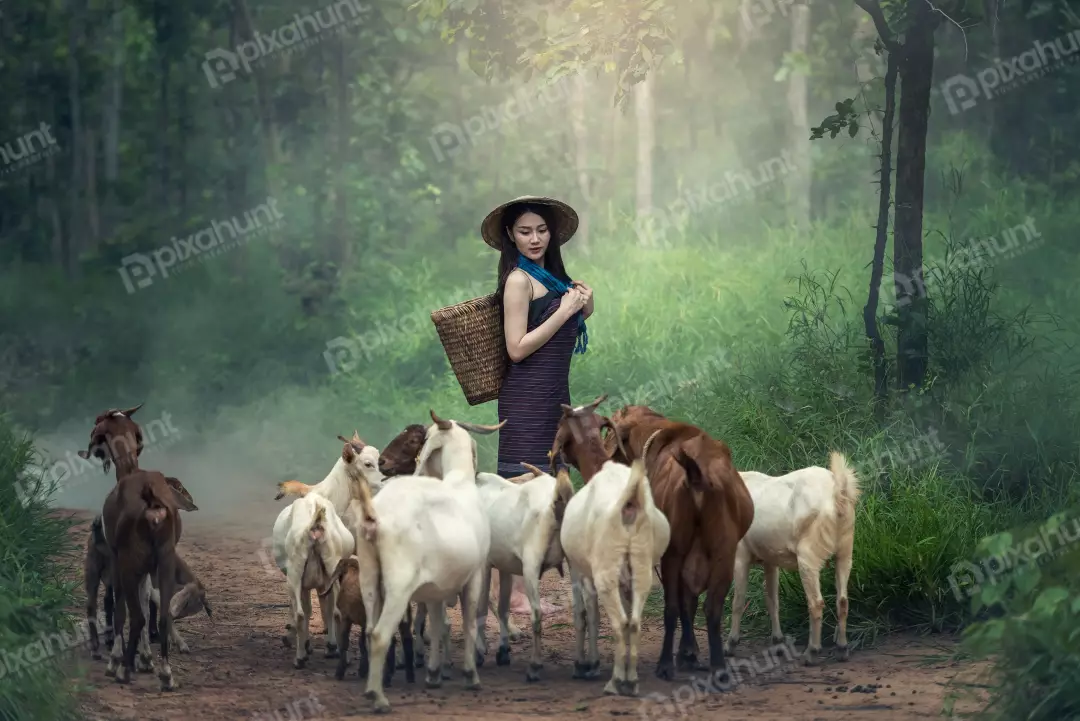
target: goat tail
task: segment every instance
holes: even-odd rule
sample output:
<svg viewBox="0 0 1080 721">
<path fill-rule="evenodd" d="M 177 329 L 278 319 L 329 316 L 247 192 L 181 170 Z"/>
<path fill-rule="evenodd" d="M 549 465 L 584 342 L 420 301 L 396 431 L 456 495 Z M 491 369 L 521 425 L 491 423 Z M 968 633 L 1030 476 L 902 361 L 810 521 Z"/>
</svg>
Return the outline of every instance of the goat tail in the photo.
<svg viewBox="0 0 1080 721">
<path fill-rule="evenodd" d="M 855 472 L 848 464 L 844 454 L 832 450 L 830 454 L 830 471 L 834 480 L 834 500 L 838 516 L 837 532 L 838 536 L 853 528 L 855 507 L 861 494 L 860 482 Z"/>
<path fill-rule="evenodd" d="M 562 521 L 565 511 L 567 505 L 574 494 L 573 486 L 570 479 L 568 470 L 561 468 L 556 475 L 556 481 L 552 503 L 552 508 L 557 526 L 561 526 Z"/>
<path fill-rule="evenodd" d="M 629 480 L 620 497 L 618 505 L 621 510 L 622 523 L 624 527 L 634 526 L 644 517 L 649 489 L 646 477 L 643 459 L 637 458 L 631 464 Z"/>
</svg>

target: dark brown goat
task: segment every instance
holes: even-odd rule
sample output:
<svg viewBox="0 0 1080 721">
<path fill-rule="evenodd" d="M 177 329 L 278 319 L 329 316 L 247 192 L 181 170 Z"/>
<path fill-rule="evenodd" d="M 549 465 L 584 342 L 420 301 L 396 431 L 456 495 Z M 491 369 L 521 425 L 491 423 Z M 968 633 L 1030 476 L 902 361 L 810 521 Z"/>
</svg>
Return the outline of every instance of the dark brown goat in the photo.
<svg viewBox="0 0 1080 721">
<path fill-rule="evenodd" d="M 100 645 L 96 622 L 97 616 L 97 593 L 99 584 L 104 581 L 108 590 L 105 599 L 106 622 L 108 626 L 107 644 L 112 644 L 113 600 L 110 573 L 111 552 L 102 529 L 102 519 L 99 515 L 93 521 L 87 542 L 87 551 L 84 565 L 85 587 L 87 598 L 87 612 L 91 654 L 93 659 L 101 659 Z M 205 588 L 184 560 L 177 553 L 176 576 L 177 590 L 171 602 L 170 613 L 174 621 L 193 615 L 203 609 L 212 620 L 212 608 L 206 596 Z M 174 633 L 174 639 L 182 653 L 188 650 L 186 644 L 180 636 Z M 153 614 L 157 604 L 151 600 L 150 607 Z"/>
<path fill-rule="evenodd" d="M 385 447 L 380 456 L 378 466 L 381 473 L 388 477 L 402 475 L 410 475 L 415 473 L 417 456 L 425 441 L 427 428 L 420 424 L 410 424 Z"/>
<path fill-rule="evenodd" d="M 672 537 L 661 562 L 660 574 L 665 596 L 665 637 L 655 675 L 666 680 L 674 679 L 673 642 L 676 623 L 681 621 L 682 629 L 679 652 L 679 670 L 708 670 L 699 660 L 692 626 L 701 592 L 708 592 L 705 604 L 710 666 L 714 673 L 725 667 L 722 633 L 725 600 L 733 579 L 736 547 L 753 522 L 754 508 L 750 494 L 734 466 L 729 446 L 693 425 L 668 419 L 645 406 L 635 405 L 616 410 L 611 419 L 615 429 L 615 443 L 608 443 L 615 461 L 628 464 L 643 455 L 655 503 L 669 521 Z"/>
<path fill-rule="evenodd" d="M 102 511 L 102 527 L 112 554 L 110 572 L 117 596 L 124 601 L 116 605 L 113 626 L 115 639 L 106 674 L 114 675 L 118 683 L 128 683 L 135 668 L 135 655 L 146 620 L 141 607 L 140 590 L 144 578 L 157 574 L 159 581 L 159 636 L 162 666 L 158 673 L 162 690 L 173 690 L 176 686 L 169 661 L 169 651 L 171 620 L 169 611 L 176 584 L 177 567 L 176 544 L 180 539 L 182 527 L 174 494 L 163 474 L 155 471 L 138 470 L 121 478 L 106 497 Z M 117 668 L 123 639 L 123 629 L 128 614 L 131 618 L 130 631 L 121 667 Z M 153 669 L 152 651 L 144 658 L 140 652 L 140 660 L 149 670 Z"/>
<path fill-rule="evenodd" d="M 100 459 L 105 473 L 114 465 L 117 480 L 139 469 L 138 458 L 144 448 L 141 427 L 130 418 L 143 404 L 124 410 L 110 409 L 97 416 L 91 432 L 87 450 L 79 450 L 78 455 L 85 460 L 94 457 Z M 112 619 L 114 607 L 114 594 L 106 559 L 97 574 L 88 574 L 85 578 L 88 604 L 87 611 L 88 623 L 92 639 L 96 637 L 96 607 L 98 584 L 103 579 L 105 583 L 104 607 L 106 627 L 105 640 L 107 645 L 112 645 Z M 166 477 L 166 481 L 173 492 L 178 508 L 188 511 L 198 510 L 190 494 L 179 480 L 173 477 Z M 151 600 L 150 607 L 149 637 L 152 642 L 157 639 L 156 604 Z M 92 538 L 88 542 L 87 557 L 84 562 L 87 569 L 102 562 L 91 557 L 90 545 L 94 543 Z M 108 548 L 101 540 L 101 548 Z"/>
</svg>

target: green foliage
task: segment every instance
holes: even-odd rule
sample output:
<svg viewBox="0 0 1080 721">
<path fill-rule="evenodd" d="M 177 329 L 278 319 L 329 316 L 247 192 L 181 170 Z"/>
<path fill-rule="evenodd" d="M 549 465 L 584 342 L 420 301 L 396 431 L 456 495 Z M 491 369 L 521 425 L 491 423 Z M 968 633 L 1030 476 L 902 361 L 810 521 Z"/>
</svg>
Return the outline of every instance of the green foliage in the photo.
<svg viewBox="0 0 1080 721">
<path fill-rule="evenodd" d="M 972 599 L 972 610 L 986 616 L 965 630 L 965 649 L 975 657 L 993 660 L 993 670 L 988 679 L 991 699 L 988 707 L 978 716 L 989 721 L 1054 721 L 1080 715 L 1080 659 L 1076 652 L 1080 637 L 1080 508 L 1055 514 L 1038 527 L 1003 533 L 984 539 L 983 553 L 1007 559 L 1008 571 L 991 578 Z M 1018 563 L 1006 549 L 1033 542 L 1050 552 Z"/>
<path fill-rule="evenodd" d="M 67 534 L 72 522 L 58 517 L 47 506 L 52 481 L 32 477 L 28 467 L 33 455 L 32 442 L 18 438 L 7 419 L 0 417 L 0 718 L 4 721 L 28 721 L 32 719 L 75 719 L 75 708 L 68 681 L 61 674 L 70 646 L 58 651 L 49 636 L 57 633 L 71 635 L 74 624 L 66 610 L 75 606 L 74 584 L 64 579 L 65 563 L 72 559 L 74 548 Z M 43 660 L 23 666 L 27 658 L 26 649 L 43 646 L 48 654 Z"/>
</svg>

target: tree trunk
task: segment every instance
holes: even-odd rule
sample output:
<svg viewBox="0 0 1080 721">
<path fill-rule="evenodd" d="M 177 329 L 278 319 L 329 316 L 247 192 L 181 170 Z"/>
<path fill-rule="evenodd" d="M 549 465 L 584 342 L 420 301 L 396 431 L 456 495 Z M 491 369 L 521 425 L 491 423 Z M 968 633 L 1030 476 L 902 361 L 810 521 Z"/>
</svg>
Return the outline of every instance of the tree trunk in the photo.
<svg viewBox="0 0 1080 721">
<path fill-rule="evenodd" d="M 934 60 L 934 32 L 939 22 L 938 17 L 924 0 L 909 0 L 908 7 L 910 25 L 906 34 L 900 71 L 900 98 L 894 248 L 894 280 L 897 290 L 898 326 L 897 353 L 897 384 L 904 391 L 910 386 L 921 387 L 928 364 L 928 348 L 926 322 L 926 302 L 922 267 L 925 166 L 930 94 Z"/>
<path fill-rule="evenodd" d="M 167 52 L 167 45 L 169 38 L 169 32 L 166 26 L 164 15 L 167 11 L 162 1 L 158 0 L 154 5 L 154 15 L 155 39 L 158 58 L 158 106 L 157 131 L 155 135 L 157 146 L 157 199 L 159 211 L 159 219 L 171 218 L 169 198 L 169 169 L 168 146 L 169 108 L 168 104 L 170 83 L 169 73 L 171 65 Z"/>
<path fill-rule="evenodd" d="M 103 103 L 103 156 L 105 188 L 104 218 L 102 232 L 106 236 L 112 235 L 117 219 L 116 187 L 118 179 L 118 163 L 120 120 L 121 115 L 125 49 L 124 17 L 122 9 L 115 9 L 110 19 L 109 42 L 111 46 L 112 56 L 106 82 L 106 96 Z"/>
<path fill-rule="evenodd" d="M 634 88 L 635 114 L 637 138 L 636 193 L 636 215 L 640 223 L 651 214 L 653 206 L 653 153 L 655 142 L 654 111 L 653 91 L 654 87 L 654 73 L 650 72 L 643 81 L 637 83 Z"/>
<path fill-rule="evenodd" d="M 580 219 L 578 233 L 580 247 L 585 253 L 589 253 L 589 229 L 590 207 L 592 200 L 588 169 L 588 131 L 586 121 L 586 102 L 585 81 L 583 73 L 579 73 L 573 77 L 572 98 L 572 122 L 575 141 L 575 163 L 578 188 L 583 201 L 579 214 Z"/>
<path fill-rule="evenodd" d="M 280 197 L 279 186 L 276 175 L 279 170 L 279 148 L 272 93 L 261 72 L 253 72 L 252 76 L 255 86 L 265 153 L 265 162 L 264 166 L 267 186 L 272 197 Z M 252 41 L 255 37 L 256 27 L 246 0 L 235 0 L 234 8 L 242 20 L 245 31 L 243 35 L 245 41 Z"/>
<path fill-rule="evenodd" d="M 72 127 L 71 168 L 71 184 L 69 190 L 68 229 L 68 246 L 65 259 L 65 271 L 68 278 L 74 278 L 79 257 L 83 244 L 83 230 L 85 226 L 80 191 L 85 182 L 83 167 L 85 152 L 83 140 L 79 61 L 79 47 L 81 43 L 83 15 L 82 0 L 69 0 L 67 4 L 70 20 L 68 38 L 68 88 Z"/>
<path fill-rule="evenodd" d="M 789 215 L 800 234 L 809 230 L 811 209 L 811 185 L 812 181 L 811 166 L 810 126 L 807 109 L 807 76 L 802 72 L 792 72 L 789 79 L 787 99 L 792 122 L 790 143 L 792 150 L 794 168 L 789 176 L 788 189 Z M 791 10 L 791 51 L 793 55 L 805 57 L 809 39 L 810 7 L 804 2 L 793 6 Z"/>
<path fill-rule="evenodd" d="M 87 190 L 86 205 L 89 227 L 89 235 L 86 250 L 97 251 L 100 239 L 100 223 L 96 174 L 97 170 L 96 162 L 98 150 L 96 132 L 91 128 L 87 128 L 85 141 L 86 151 L 86 186 Z"/>
<path fill-rule="evenodd" d="M 349 132 L 349 111 L 348 78 L 346 63 L 347 48 L 345 38 L 340 38 L 336 44 L 337 106 L 337 134 L 335 208 L 335 230 L 336 242 L 333 254 L 334 269 L 340 269 L 348 263 L 348 254 L 350 243 L 347 227 L 347 192 L 346 163 L 348 156 Z"/>
<path fill-rule="evenodd" d="M 864 324 L 870 344 L 874 376 L 874 390 L 875 408 L 879 420 L 883 419 L 888 393 L 887 365 L 885 359 L 885 346 L 877 322 L 877 314 L 888 231 L 891 187 L 893 122 L 895 111 L 895 94 L 898 66 L 897 53 L 889 52 L 887 60 L 888 64 L 885 80 L 885 107 L 882 128 L 882 139 L 880 159 L 880 190 L 877 226 L 868 299 L 863 311 Z"/>
</svg>

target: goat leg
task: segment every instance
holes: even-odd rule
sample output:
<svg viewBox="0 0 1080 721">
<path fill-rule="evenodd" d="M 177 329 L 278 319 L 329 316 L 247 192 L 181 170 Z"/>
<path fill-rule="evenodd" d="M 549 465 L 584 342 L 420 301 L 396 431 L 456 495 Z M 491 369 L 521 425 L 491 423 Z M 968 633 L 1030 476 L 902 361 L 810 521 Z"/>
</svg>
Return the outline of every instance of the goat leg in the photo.
<svg viewBox="0 0 1080 721">
<path fill-rule="evenodd" d="M 114 585 L 110 570 L 110 575 L 105 579 L 103 604 L 105 617 L 105 626 L 104 641 L 105 645 L 111 648 L 115 638 L 115 632 L 113 624 L 115 605 L 115 596 Z"/>
<path fill-rule="evenodd" d="M 153 656 L 150 643 L 147 625 L 143 626 L 138 641 L 138 664 L 135 668 L 139 671 L 148 672 L 154 671 Z M 153 592 L 152 579 L 155 574 L 151 573 L 142 577 L 138 587 L 140 609 L 145 621 L 149 617 L 151 598 Z"/>
<path fill-rule="evenodd" d="M 680 616 L 681 634 L 677 659 L 677 670 L 681 672 L 692 671 L 708 671 L 710 667 L 699 660 L 699 651 L 697 641 L 694 632 L 694 620 L 696 616 L 699 603 L 699 597 L 688 584 L 683 583 L 680 594 Z"/>
<path fill-rule="evenodd" d="M 343 679 L 348 662 L 348 653 L 349 637 L 351 630 L 352 623 L 350 618 L 346 616 L 341 619 L 339 623 L 338 644 L 340 649 L 340 653 L 335 673 L 335 677 L 339 680 Z M 361 644 L 363 641 L 363 632 L 361 632 Z"/>
<path fill-rule="evenodd" d="M 675 629 L 680 615 L 680 598 L 683 585 L 681 581 L 681 572 L 683 559 L 665 555 L 661 560 L 661 576 L 663 580 L 664 592 L 664 638 L 659 660 L 655 672 L 656 676 L 667 681 L 673 681 L 675 677 L 675 671 L 673 658 Z"/>
<path fill-rule="evenodd" d="M 86 605 L 86 610 L 91 656 L 95 660 L 100 660 L 101 656 L 97 626 L 97 597 L 102 573 L 91 538 L 88 548 L 84 568 L 85 579 L 84 586 L 87 600 Z"/>
<path fill-rule="evenodd" d="M 129 679 L 123 669 L 123 632 L 127 617 L 127 607 L 123 587 L 123 580 L 119 571 L 118 556 L 113 552 L 111 560 L 111 597 L 120 601 L 115 607 L 111 623 L 112 634 L 111 649 L 107 668 L 105 672 L 106 676 L 114 676 L 117 683 L 127 683 Z"/>
<path fill-rule="evenodd" d="M 140 576 L 136 573 L 128 573 L 122 584 L 121 582 L 124 603 L 127 613 L 130 617 L 129 634 L 124 650 L 123 665 L 117 672 L 116 681 L 122 683 L 129 683 L 132 675 L 135 671 L 135 657 L 143 635 L 146 631 L 146 620 L 143 614 L 142 601 L 142 585 Z M 130 567 L 130 564 L 124 564 L 119 568 Z"/>
<path fill-rule="evenodd" d="M 497 613 L 500 626 L 500 633 L 499 646 L 496 653 L 496 663 L 500 666 L 509 665 L 511 661 L 511 651 L 509 641 L 509 635 L 508 620 L 512 589 L 512 574 L 499 570 L 499 595 Z"/>
<path fill-rule="evenodd" d="M 159 603 L 155 602 L 155 595 L 160 599 L 160 593 L 158 579 L 158 573 L 154 573 L 150 575 L 152 582 L 151 595 L 149 596 L 148 613 L 148 643 L 154 643 L 159 642 L 159 631 L 157 619 Z"/>
<path fill-rule="evenodd" d="M 170 612 L 171 601 L 175 590 L 176 558 L 173 549 L 165 551 L 158 550 L 158 559 L 157 565 L 160 577 L 159 592 L 159 619 L 161 668 L 158 674 L 161 691 L 173 691 L 177 685 L 174 680 L 169 660 L 169 644 L 172 636 L 173 622 Z"/>
<path fill-rule="evenodd" d="M 399 625 L 399 631 L 402 641 L 402 654 L 404 658 L 405 674 L 407 683 L 411 684 L 415 683 L 415 666 L 408 661 L 414 657 L 414 639 L 412 630 L 413 622 L 412 606 L 407 604 L 406 611 L 406 617 Z"/>
</svg>

